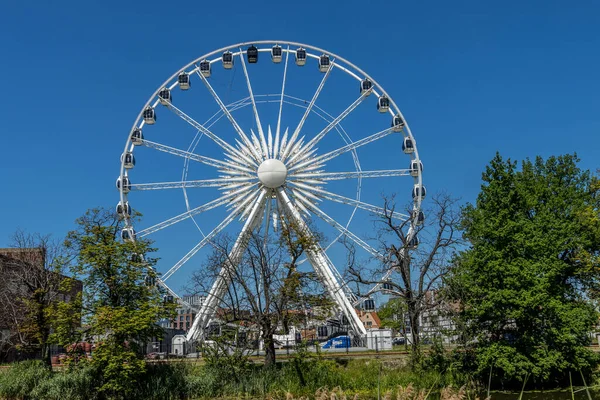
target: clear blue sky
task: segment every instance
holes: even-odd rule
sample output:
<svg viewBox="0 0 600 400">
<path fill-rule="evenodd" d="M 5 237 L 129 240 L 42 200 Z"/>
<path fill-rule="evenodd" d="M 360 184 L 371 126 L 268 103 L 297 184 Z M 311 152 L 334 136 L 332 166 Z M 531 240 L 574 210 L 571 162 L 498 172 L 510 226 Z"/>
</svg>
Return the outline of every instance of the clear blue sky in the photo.
<svg viewBox="0 0 600 400">
<path fill-rule="evenodd" d="M 497 150 L 507 157 L 520 158 L 578 152 L 584 168 L 595 170 L 600 167 L 600 3 L 592 1 L 506 1 L 502 2 L 454 1 L 409 2 L 405 1 L 296 1 L 212 1 L 179 3 L 165 2 L 93 1 L 27 2 L 7 0 L 0 7 L 0 73 L 3 93 L 0 110 L 0 175 L 3 189 L 0 204 L 0 246 L 8 246 L 10 234 L 18 228 L 63 236 L 85 210 L 96 205 L 112 206 L 118 201 L 114 183 L 119 170 L 118 160 L 129 130 L 142 105 L 161 82 L 189 61 L 216 48 L 243 41 L 279 39 L 309 43 L 341 55 L 367 71 L 393 96 L 413 129 L 425 167 L 424 181 L 431 193 L 442 189 L 471 202 L 479 191 L 481 172 Z"/>
</svg>

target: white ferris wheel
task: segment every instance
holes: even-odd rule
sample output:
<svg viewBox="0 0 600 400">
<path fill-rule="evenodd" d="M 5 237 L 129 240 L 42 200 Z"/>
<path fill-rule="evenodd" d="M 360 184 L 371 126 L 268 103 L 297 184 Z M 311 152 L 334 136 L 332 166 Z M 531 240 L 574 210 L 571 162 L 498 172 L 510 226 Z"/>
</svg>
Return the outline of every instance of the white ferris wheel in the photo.
<svg viewBox="0 0 600 400">
<path fill-rule="evenodd" d="M 129 240 L 148 236 L 158 242 L 158 247 L 181 253 L 161 260 L 159 284 L 172 296 L 178 296 L 168 281 L 176 274 L 186 274 L 186 264 L 210 247 L 211 240 L 221 233 L 231 233 L 237 238 L 229 256 L 233 267 L 243 257 L 251 233 L 261 227 L 267 236 L 277 231 L 278 220 L 285 218 L 310 233 L 308 219 L 328 229 L 326 242 L 306 254 L 307 267 L 312 268 L 356 335 L 367 333 L 354 308 L 361 302 L 372 302 L 368 295 L 385 288 L 385 280 L 391 271 L 367 295 L 360 298 L 350 290 L 332 259 L 339 259 L 341 238 L 351 241 L 371 259 L 385 260 L 369 232 L 373 228 L 366 220 L 382 212 L 381 193 L 385 190 L 412 196 L 412 213 L 394 212 L 393 217 L 406 226 L 409 248 L 417 246 L 416 227 L 424 222 L 421 203 L 426 194 L 422 179 L 422 165 L 414 138 L 402 114 L 391 96 L 367 73 L 338 55 L 310 45 L 281 41 L 257 41 L 236 44 L 210 52 L 187 64 L 158 87 L 141 110 L 128 136 L 122 156 L 117 184 L 121 196 L 116 210 L 126 223 L 121 238 Z M 214 282 L 188 333 L 188 340 L 201 340 L 229 284 L 222 273 Z M 132 206 L 141 211 L 150 226 L 133 227 Z"/>
</svg>

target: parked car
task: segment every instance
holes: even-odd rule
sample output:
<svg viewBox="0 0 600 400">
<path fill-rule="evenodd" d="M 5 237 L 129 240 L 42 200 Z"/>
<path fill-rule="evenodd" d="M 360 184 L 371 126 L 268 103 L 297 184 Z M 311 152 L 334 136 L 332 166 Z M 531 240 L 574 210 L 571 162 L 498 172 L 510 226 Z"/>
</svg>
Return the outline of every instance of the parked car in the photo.
<svg viewBox="0 0 600 400">
<path fill-rule="evenodd" d="M 349 336 L 339 336 L 334 338 L 330 339 L 322 345 L 322 349 L 341 348 L 347 348 L 352 347 L 351 340 Z"/>
<path fill-rule="evenodd" d="M 395 345 L 404 345 L 406 343 L 406 339 L 403 337 L 395 337 L 394 339 L 393 337 L 392 344 Z"/>
</svg>

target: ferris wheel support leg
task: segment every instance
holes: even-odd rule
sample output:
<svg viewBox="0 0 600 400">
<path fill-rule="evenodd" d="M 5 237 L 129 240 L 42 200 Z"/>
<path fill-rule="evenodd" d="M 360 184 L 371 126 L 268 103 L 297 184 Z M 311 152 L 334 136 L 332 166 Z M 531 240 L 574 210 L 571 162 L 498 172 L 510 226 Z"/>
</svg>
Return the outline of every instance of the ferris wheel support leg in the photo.
<svg viewBox="0 0 600 400">
<path fill-rule="evenodd" d="M 317 242 L 315 249 L 306 250 L 306 256 L 325 287 L 330 296 L 340 309 L 349 321 L 351 326 L 358 335 L 362 336 L 366 336 L 366 330 L 362 322 L 358 316 L 354 307 L 343 291 L 343 287 L 336 277 L 332 269 L 334 267 L 332 262 Z M 277 195 L 288 217 L 294 221 L 305 234 L 312 235 L 310 229 L 285 191 L 282 187 L 277 189 Z"/>
<path fill-rule="evenodd" d="M 215 280 L 194 321 L 190 330 L 188 331 L 186 339 L 189 342 L 195 342 L 203 339 L 206 327 L 214 316 L 218 307 L 230 284 L 229 274 L 231 270 L 236 268 L 248 246 L 253 231 L 260 221 L 263 214 L 266 201 L 266 191 L 262 189 L 243 227 L 227 258 L 227 261 L 220 271 Z"/>
</svg>

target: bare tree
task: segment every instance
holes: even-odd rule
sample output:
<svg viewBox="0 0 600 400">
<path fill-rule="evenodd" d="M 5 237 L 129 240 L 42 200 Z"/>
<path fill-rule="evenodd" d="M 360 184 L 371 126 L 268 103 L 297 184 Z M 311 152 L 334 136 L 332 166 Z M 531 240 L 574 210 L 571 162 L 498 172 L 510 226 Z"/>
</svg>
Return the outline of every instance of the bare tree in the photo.
<svg viewBox="0 0 600 400">
<path fill-rule="evenodd" d="M 51 333 L 51 314 L 52 304 L 58 300 L 64 300 L 65 294 L 61 292 L 60 285 L 63 278 L 60 260 L 64 253 L 61 244 L 49 235 L 34 234 L 19 230 L 12 235 L 12 248 L 4 250 L 0 262 L 0 301 L 2 305 L 0 313 L 0 324 L 8 334 L 6 338 L 6 347 L 14 347 L 29 352 L 39 352 L 44 362 L 50 365 L 50 348 L 49 337 Z"/>
<path fill-rule="evenodd" d="M 437 306 L 435 292 L 441 283 L 441 278 L 448 272 L 451 258 L 455 250 L 462 243 L 462 236 L 459 230 L 460 214 L 457 208 L 459 202 L 446 193 L 434 195 L 428 202 L 431 206 L 423 212 L 426 218 L 424 223 L 415 227 L 415 233 L 418 238 L 418 244 L 409 239 L 408 233 L 411 220 L 398 223 L 394 216 L 395 203 L 393 198 L 384 198 L 384 215 L 375 221 L 378 242 L 383 253 L 387 255 L 386 260 L 374 269 L 368 269 L 359 265 L 354 258 L 354 253 L 351 247 L 349 266 L 350 280 L 359 284 L 378 285 L 389 294 L 402 299 L 406 304 L 410 330 L 412 360 L 416 362 L 420 359 L 420 324 L 423 313 Z"/>
<path fill-rule="evenodd" d="M 304 234 L 291 224 L 283 224 L 278 236 L 270 240 L 260 231 L 251 234 L 247 250 L 238 265 L 233 267 L 229 255 L 235 240 L 228 236 L 222 236 L 213 242 L 214 250 L 201 270 L 193 274 L 191 292 L 207 294 L 215 278 L 224 266 L 229 266 L 226 270 L 229 285 L 226 293 L 220 300 L 221 306 L 216 317 L 223 322 L 245 327 L 259 332 L 259 338 L 264 344 L 266 368 L 276 362 L 274 335 L 280 330 L 288 333 L 291 327 L 304 321 L 311 308 L 328 309 L 331 304 L 312 272 L 300 272 L 298 265 L 305 251 L 318 243 L 318 238 Z"/>
</svg>

